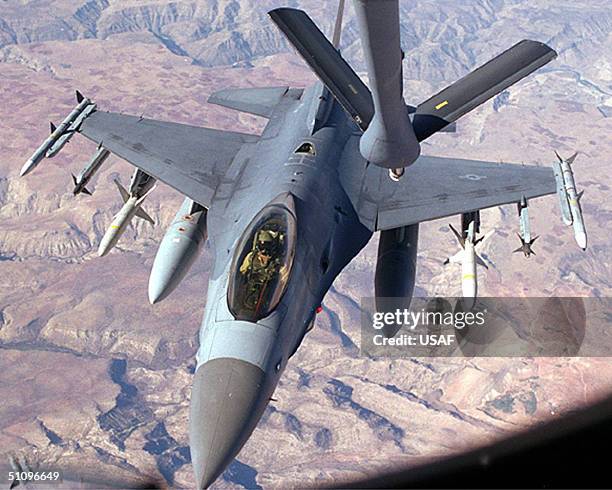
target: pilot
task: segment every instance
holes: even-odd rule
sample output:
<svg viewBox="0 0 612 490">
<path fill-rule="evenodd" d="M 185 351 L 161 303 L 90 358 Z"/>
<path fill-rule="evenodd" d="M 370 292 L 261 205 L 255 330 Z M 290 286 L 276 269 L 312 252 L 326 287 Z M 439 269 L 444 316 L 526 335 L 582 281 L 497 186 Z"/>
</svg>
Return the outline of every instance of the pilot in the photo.
<svg viewBox="0 0 612 490">
<path fill-rule="evenodd" d="M 245 257 L 239 269 L 240 273 L 245 274 L 249 273 L 249 278 L 255 277 L 258 282 L 268 282 L 278 270 L 281 262 L 281 252 L 279 248 L 284 238 L 284 234 L 280 231 L 268 230 L 260 230 L 257 234 L 253 242 L 253 248 Z"/>
<path fill-rule="evenodd" d="M 239 269 L 240 273 L 247 276 L 248 287 L 247 297 L 245 301 L 249 308 L 253 309 L 262 298 L 262 290 L 275 276 L 278 272 L 281 260 L 279 256 L 279 247 L 284 235 L 280 231 L 266 230 L 260 230 L 257 234 L 253 242 L 253 248 L 245 257 Z"/>
</svg>

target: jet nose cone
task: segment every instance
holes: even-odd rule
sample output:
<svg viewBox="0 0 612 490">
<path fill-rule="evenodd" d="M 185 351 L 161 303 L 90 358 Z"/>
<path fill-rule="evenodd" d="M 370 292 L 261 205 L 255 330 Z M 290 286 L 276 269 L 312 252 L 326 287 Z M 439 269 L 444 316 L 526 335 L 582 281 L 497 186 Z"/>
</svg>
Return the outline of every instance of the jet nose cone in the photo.
<svg viewBox="0 0 612 490">
<path fill-rule="evenodd" d="M 215 481 L 240 450 L 255 427 L 268 403 L 269 397 L 264 391 L 264 372 L 258 367 L 245 361 L 231 358 L 220 358 L 209 361 L 201 366 L 195 374 L 192 391 L 190 410 L 190 440 L 191 456 L 198 490 L 206 488 Z"/>
</svg>

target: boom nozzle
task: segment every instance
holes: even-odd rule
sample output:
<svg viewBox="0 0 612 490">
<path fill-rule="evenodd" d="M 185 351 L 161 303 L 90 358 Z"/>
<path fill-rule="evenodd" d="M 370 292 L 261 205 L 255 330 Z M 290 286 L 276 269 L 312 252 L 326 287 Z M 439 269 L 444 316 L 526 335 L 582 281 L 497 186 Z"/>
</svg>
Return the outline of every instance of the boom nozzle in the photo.
<svg viewBox="0 0 612 490">
<path fill-rule="evenodd" d="M 400 45 L 399 5 L 397 1 L 376 2 L 360 0 L 354 0 L 354 6 L 357 17 L 368 74 L 374 107 L 374 115 L 360 140 L 359 146 L 361 155 L 371 163 L 388 169 L 397 169 L 412 165 L 420 155 L 420 146 L 414 131 L 402 93 L 402 51 Z"/>
</svg>

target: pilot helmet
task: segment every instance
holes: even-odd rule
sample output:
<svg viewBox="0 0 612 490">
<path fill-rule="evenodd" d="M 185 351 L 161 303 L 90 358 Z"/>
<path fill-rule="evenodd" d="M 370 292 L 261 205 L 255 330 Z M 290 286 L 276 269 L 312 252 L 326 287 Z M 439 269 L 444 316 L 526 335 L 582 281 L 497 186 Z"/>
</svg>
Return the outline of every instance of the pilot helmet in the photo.
<svg viewBox="0 0 612 490">
<path fill-rule="evenodd" d="M 256 245 L 259 250 L 269 251 L 272 247 L 275 241 L 275 233 L 269 230 L 260 230 L 257 235 Z"/>
</svg>

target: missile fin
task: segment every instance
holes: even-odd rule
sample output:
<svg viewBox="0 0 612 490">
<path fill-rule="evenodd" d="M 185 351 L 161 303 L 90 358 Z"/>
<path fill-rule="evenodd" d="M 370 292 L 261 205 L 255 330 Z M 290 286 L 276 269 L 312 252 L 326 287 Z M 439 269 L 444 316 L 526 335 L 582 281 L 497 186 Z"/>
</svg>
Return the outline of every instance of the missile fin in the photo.
<svg viewBox="0 0 612 490">
<path fill-rule="evenodd" d="M 148 195 L 152 193 L 157 186 L 155 185 L 150 189 L 142 196 L 136 201 L 137 210 L 135 214 L 138 217 L 147 221 L 153 225 L 155 224 L 155 221 L 143 210 L 141 206 L 144 201 L 148 196 Z"/>
<path fill-rule="evenodd" d="M 465 253 L 463 249 L 461 250 L 451 257 L 447 258 L 445 261 L 445 265 L 449 263 L 461 263 L 463 260 L 464 253 Z"/>
<path fill-rule="evenodd" d="M 454 228 L 452 224 L 449 224 L 449 226 L 451 230 L 462 247 L 466 246 L 465 245 L 465 241 L 462 235 Z"/>
<path fill-rule="evenodd" d="M 50 122 L 50 133 L 53 134 L 56 130 L 57 129 L 56 126 L 53 122 Z"/>
<path fill-rule="evenodd" d="M 148 195 L 152 193 L 156 187 L 156 185 L 153 185 L 145 194 L 138 198 L 138 199 L 136 202 L 136 206 L 140 206 L 148 196 Z"/>
<path fill-rule="evenodd" d="M 571 165 L 574 161 L 578 154 L 578 152 L 576 152 L 566 160 L 567 163 Z"/>
<path fill-rule="evenodd" d="M 135 214 L 135 216 L 136 216 L 147 221 L 153 225 L 155 224 L 155 221 L 146 213 L 142 207 L 139 207 Z"/>
<path fill-rule="evenodd" d="M 584 190 L 580 191 L 577 195 L 577 201 L 580 202 L 583 196 L 584 192 Z"/>
<path fill-rule="evenodd" d="M 75 175 L 73 174 L 71 174 L 74 185 L 77 185 L 77 179 Z"/>
<path fill-rule="evenodd" d="M 475 255 L 476 263 L 484 267 L 488 270 L 488 266 L 487 265 L 480 255 L 476 254 Z"/>
<path fill-rule="evenodd" d="M 76 98 L 78 103 L 81 103 L 85 98 L 79 90 L 76 90 Z"/>
<path fill-rule="evenodd" d="M 523 251 L 523 246 L 521 246 L 512 251 L 512 253 L 524 252 Z"/>
<path fill-rule="evenodd" d="M 86 194 L 90 196 L 92 195 L 92 192 L 88 190 L 88 189 L 84 187 L 81 192 Z"/>
<path fill-rule="evenodd" d="M 117 179 L 113 179 L 119 191 L 124 202 L 124 203 L 128 201 L 130 197 L 129 193 L 121 184 Z"/>
</svg>

